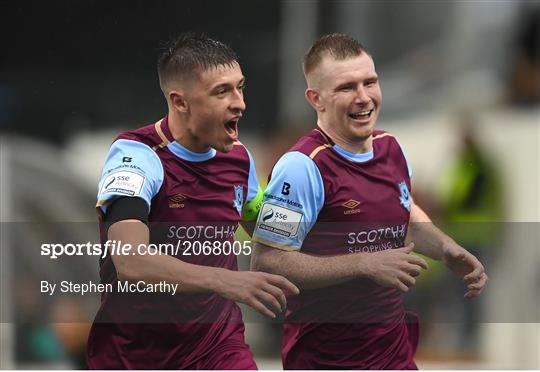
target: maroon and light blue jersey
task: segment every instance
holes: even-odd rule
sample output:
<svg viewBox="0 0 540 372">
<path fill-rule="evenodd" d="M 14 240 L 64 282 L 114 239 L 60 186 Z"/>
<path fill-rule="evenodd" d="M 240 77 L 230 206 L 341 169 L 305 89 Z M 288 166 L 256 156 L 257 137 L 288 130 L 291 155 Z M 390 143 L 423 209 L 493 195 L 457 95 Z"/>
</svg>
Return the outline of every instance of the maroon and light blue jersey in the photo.
<svg viewBox="0 0 540 372">
<path fill-rule="evenodd" d="M 410 169 L 398 141 L 390 133 L 375 131 L 373 135 L 373 151 L 362 154 L 352 154 L 341 148 L 318 128 L 300 139 L 278 162 L 273 169 L 252 240 L 283 250 L 295 250 L 320 256 L 375 252 L 403 247 L 406 236 L 412 200 L 410 194 Z M 367 279 L 356 279 L 342 284 L 317 289 L 301 291 L 300 295 L 289 298 L 283 339 L 282 356 L 285 369 L 392 369 L 415 368 L 414 357 L 416 330 L 406 324 L 402 296 L 398 290 L 382 287 Z"/>
<path fill-rule="evenodd" d="M 192 152 L 173 140 L 166 117 L 156 123 L 134 131 L 121 133 L 112 145 L 104 166 L 99 186 L 97 206 L 102 213 L 114 199 L 123 196 L 143 198 L 149 206 L 150 244 L 170 244 L 175 250 L 170 255 L 189 263 L 237 270 L 237 255 L 224 249 L 219 253 L 197 251 L 195 243 L 217 242 L 221 248 L 232 247 L 233 237 L 239 222 L 245 219 L 246 206 L 257 199 L 259 189 L 253 159 L 245 147 L 238 141 L 228 154 L 211 149 L 204 154 Z M 103 293 L 101 304 L 90 334 L 87 349 L 89 368 L 96 369 L 184 369 L 207 365 L 205 360 L 214 363 L 212 353 L 218 350 L 248 350 L 243 355 L 251 355 L 242 335 L 244 329 L 240 309 L 236 304 L 213 293 L 195 294 L 181 294 L 159 293 L 149 294 Z M 116 285 L 118 280 L 112 260 L 109 256 L 99 262 L 101 282 Z M 100 225 L 102 242 L 107 240 L 105 225 Z M 242 368 L 254 367 L 253 360 L 238 364 Z M 185 249 L 191 249 L 188 255 Z"/>
</svg>

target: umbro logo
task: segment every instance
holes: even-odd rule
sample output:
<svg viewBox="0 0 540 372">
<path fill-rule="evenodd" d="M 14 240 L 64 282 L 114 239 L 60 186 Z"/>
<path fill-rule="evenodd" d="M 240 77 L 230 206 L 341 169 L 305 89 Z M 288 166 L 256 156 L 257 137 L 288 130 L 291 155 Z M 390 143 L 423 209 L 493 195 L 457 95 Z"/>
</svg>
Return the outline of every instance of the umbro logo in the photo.
<svg viewBox="0 0 540 372">
<path fill-rule="evenodd" d="M 186 199 L 186 196 L 185 196 L 181 194 L 178 194 L 168 197 L 169 204 L 169 208 L 184 208 L 185 204 L 183 203 Z"/>
<path fill-rule="evenodd" d="M 362 203 L 355 200 L 351 199 L 341 205 L 346 208 L 347 208 L 344 212 L 344 214 L 348 215 L 351 214 L 356 214 L 361 212 L 362 211 L 358 208 L 357 207 Z"/>
<path fill-rule="evenodd" d="M 355 200 L 351 199 L 341 205 L 347 208 L 352 209 L 353 209 L 359 205 L 361 203 Z"/>
</svg>

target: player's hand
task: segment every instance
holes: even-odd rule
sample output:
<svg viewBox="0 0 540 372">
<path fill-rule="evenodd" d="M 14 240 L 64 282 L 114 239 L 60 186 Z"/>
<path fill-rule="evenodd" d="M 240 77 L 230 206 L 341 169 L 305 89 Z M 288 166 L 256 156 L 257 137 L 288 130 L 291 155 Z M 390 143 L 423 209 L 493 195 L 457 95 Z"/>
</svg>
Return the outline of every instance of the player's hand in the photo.
<svg viewBox="0 0 540 372">
<path fill-rule="evenodd" d="M 264 315 L 274 318 L 286 309 L 287 304 L 286 300 L 286 296 L 291 294 L 295 295 L 299 293 L 299 289 L 283 276 L 261 272 L 247 271 L 242 272 L 229 270 L 223 270 L 220 274 L 216 291 L 219 294 L 223 297 L 235 301 L 245 303 Z"/>
<path fill-rule="evenodd" d="M 378 284 L 385 287 L 392 287 L 400 290 L 406 293 L 416 282 L 415 277 L 419 275 L 422 269 L 427 269 L 427 263 L 422 258 L 410 254 L 414 247 L 414 243 L 410 243 L 407 247 L 365 254 L 366 268 L 369 278 Z"/>
<path fill-rule="evenodd" d="M 476 257 L 462 247 L 454 243 L 450 247 L 445 249 L 443 257 L 443 261 L 450 270 L 467 284 L 467 291 L 464 296 L 465 298 L 470 299 L 479 295 L 484 289 L 488 281 L 488 277 L 482 264 Z"/>
</svg>

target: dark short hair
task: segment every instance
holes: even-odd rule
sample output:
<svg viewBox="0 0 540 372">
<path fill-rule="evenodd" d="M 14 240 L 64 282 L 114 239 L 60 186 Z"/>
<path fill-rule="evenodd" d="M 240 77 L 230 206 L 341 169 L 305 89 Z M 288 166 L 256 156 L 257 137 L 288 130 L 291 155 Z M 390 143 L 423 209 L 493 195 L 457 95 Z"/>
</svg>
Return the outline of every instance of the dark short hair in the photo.
<svg viewBox="0 0 540 372">
<path fill-rule="evenodd" d="M 176 79 L 195 74 L 224 65 L 232 66 L 239 61 L 236 54 L 230 47 L 223 43 L 212 39 L 203 34 L 187 33 L 183 33 L 172 39 L 163 45 L 163 50 L 159 56 L 158 61 L 158 73 L 160 85 L 163 91 L 167 83 Z"/>
<path fill-rule="evenodd" d="M 345 34 L 333 33 L 320 37 L 312 46 L 304 57 L 303 62 L 303 66 L 304 74 L 307 75 L 318 66 L 326 55 L 330 55 L 337 60 L 343 60 L 352 57 L 360 56 L 363 53 L 370 55 L 369 51 L 359 42 L 353 38 Z"/>
</svg>

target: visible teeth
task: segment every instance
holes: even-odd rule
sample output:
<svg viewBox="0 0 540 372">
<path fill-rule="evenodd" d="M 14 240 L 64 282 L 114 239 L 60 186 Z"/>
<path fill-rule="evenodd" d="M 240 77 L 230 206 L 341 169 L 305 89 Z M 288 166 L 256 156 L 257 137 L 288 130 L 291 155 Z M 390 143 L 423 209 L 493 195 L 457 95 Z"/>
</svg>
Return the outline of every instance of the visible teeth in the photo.
<svg viewBox="0 0 540 372">
<path fill-rule="evenodd" d="M 369 111 L 364 111 L 356 113 L 350 114 L 351 117 L 356 118 L 360 117 L 361 116 L 366 116 L 370 115 L 373 110 L 367 110 Z"/>
</svg>

